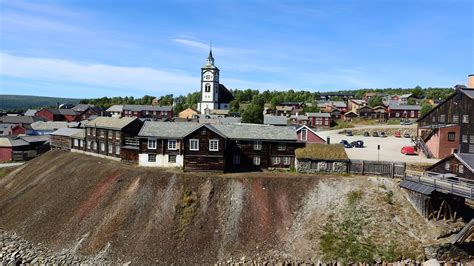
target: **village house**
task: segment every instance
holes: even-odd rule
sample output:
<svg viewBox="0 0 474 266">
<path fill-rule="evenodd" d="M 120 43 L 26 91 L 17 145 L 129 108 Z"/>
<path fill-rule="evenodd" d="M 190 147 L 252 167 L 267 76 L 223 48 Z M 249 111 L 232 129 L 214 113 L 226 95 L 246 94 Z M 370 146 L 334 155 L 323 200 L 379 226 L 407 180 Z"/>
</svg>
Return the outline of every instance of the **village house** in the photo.
<svg viewBox="0 0 474 266">
<path fill-rule="evenodd" d="M 128 139 L 136 137 L 143 123 L 138 118 L 132 117 L 124 117 L 120 118 L 108 117 L 98 117 L 95 119 L 90 121 L 85 124 L 85 139 L 86 147 L 85 151 L 88 153 L 117 158 L 121 158 L 121 150 Z"/>
<path fill-rule="evenodd" d="M 192 119 L 196 117 L 199 113 L 198 111 L 192 108 L 186 108 L 186 109 L 180 112 L 179 112 L 178 116 L 179 118 L 188 119 Z"/>
<path fill-rule="evenodd" d="M 399 104 L 393 105 L 395 104 L 390 104 L 388 108 L 389 116 L 389 118 L 410 119 L 418 119 L 421 108 L 421 106 L 419 105 L 405 105 Z"/>
<path fill-rule="evenodd" d="M 70 151 L 73 147 L 74 149 L 73 142 L 77 140 L 72 138 L 73 135 L 82 132 L 84 132 L 84 129 L 74 128 L 61 128 L 49 134 L 51 138 L 50 143 L 51 149 L 56 150 L 61 150 Z M 78 144 L 75 146 L 79 146 L 79 143 L 75 143 Z"/>
<path fill-rule="evenodd" d="M 50 148 L 50 142 L 49 137 L 45 136 L 10 136 L 6 137 L 0 137 L 0 162 L 13 161 L 23 161 L 28 160 L 37 156 L 49 150 Z"/>
<path fill-rule="evenodd" d="M 277 105 L 275 108 L 275 116 L 281 116 L 290 117 L 294 112 L 294 107 L 292 106 L 283 106 Z"/>
<path fill-rule="evenodd" d="M 352 99 L 348 101 L 348 105 L 347 110 L 352 112 L 357 113 L 357 110 L 362 107 L 368 104 L 367 103 L 365 100 L 357 99 Z"/>
<path fill-rule="evenodd" d="M 8 125 L 19 125 L 26 129 L 29 129 L 31 124 L 37 121 L 45 121 L 45 119 L 40 117 L 30 116 L 3 116 L 1 117 L 0 118 L 0 123 Z"/>
<path fill-rule="evenodd" d="M 357 113 L 353 111 L 350 111 L 344 114 L 344 120 L 347 121 L 351 121 L 359 116 L 358 115 Z"/>
<path fill-rule="evenodd" d="M 295 115 L 291 115 L 290 118 L 290 123 L 294 125 L 308 125 L 309 121 L 308 116 L 306 115 L 301 114 L 297 114 Z"/>
<path fill-rule="evenodd" d="M 474 153 L 453 153 L 428 168 L 427 167 L 427 171 L 433 172 L 441 174 L 452 174 L 458 177 L 474 180 Z"/>
<path fill-rule="evenodd" d="M 372 107 L 368 106 L 369 105 L 364 105 L 357 109 L 356 108 L 356 112 L 358 116 L 358 117 L 368 119 L 372 118 L 373 111 Z"/>
<path fill-rule="evenodd" d="M 409 93 L 410 94 L 396 95 L 391 96 L 391 100 L 397 103 L 398 104 L 408 104 L 408 100 L 411 98 L 413 98 L 413 94 Z"/>
<path fill-rule="evenodd" d="M 295 167 L 297 172 L 302 173 L 334 172 L 339 173 L 347 173 L 349 170 L 349 165 L 350 161 L 344 149 L 344 146 L 340 144 L 332 145 L 317 143 L 306 144 L 306 146 L 299 148 L 295 151 L 296 157 L 296 163 Z"/>
<path fill-rule="evenodd" d="M 287 126 L 288 124 L 288 118 L 285 116 L 280 116 L 264 115 L 263 118 L 263 124 L 267 125 L 282 126 Z"/>
<path fill-rule="evenodd" d="M 321 129 L 326 129 L 330 128 L 331 122 L 331 114 L 327 113 L 323 113 L 319 112 L 320 113 L 306 113 L 306 114 L 308 121 L 307 125 L 314 128 Z"/>
<path fill-rule="evenodd" d="M 455 152 L 464 153 L 474 153 L 474 88 L 469 88 L 457 85 L 454 93 L 452 94 L 444 101 L 417 120 L 417 145 L 428 157 L 443 158 Z M 469 84 L 474 87 L 474 76 L 470 76 Z"/>
<path fill-rule="evenodd" d="M 322 138 L 312 129 L 305 125 L 304 125 L 302 126 L 301 126 L 296 129 L 297 139 L 298 142 L 309 143 L 326 143 L 326 141 Z"/>
<path fill-rule="evenodd" d="M 79 121 L 93 119 L 103 114 L 103 109 L 95 106 L 91 104 L 76 104 L 78 105 L 74 106 L 71 110 L 75 112 L 78 117 L 76 121 Z"/>
<path fill-rule="evenodd" d="M 149 118 L 155 120 L 165 120 L 173 118 L 173 110 L 172 106 L 164 106 L 142 105 L 114 105 L 109 108 L 106 111 L 111 114 L 112 117 L 130 117 L 145 118 Z"/>
<path fill-rule="evenodd" d="M 30 130 L 28 131 L 28 135 L 42 135 L 49 134 L 61 128 L 77 128 L 81 126 L 81 122 L 75 122 L 55 121 L 39 121 L 32 123 L 30 126 Z"/>
</svg>

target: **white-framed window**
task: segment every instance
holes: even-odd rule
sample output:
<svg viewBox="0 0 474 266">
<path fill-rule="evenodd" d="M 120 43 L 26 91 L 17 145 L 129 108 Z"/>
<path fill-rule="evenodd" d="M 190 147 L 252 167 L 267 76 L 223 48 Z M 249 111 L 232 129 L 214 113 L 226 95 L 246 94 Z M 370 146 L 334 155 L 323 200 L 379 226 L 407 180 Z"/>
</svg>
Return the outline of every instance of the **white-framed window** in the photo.
<svg viewBox="0 0 474 266">
<path fill-rule="evenodd" d="M 463 115 L 462 118 L 462 123 L 469 123 L 469 115 Z"/>
<path fill-rule="evenodd" d="M 277 149 L 278 151 L 282 151 L 286 150 L 286 143 L 278 143 L 277 145 Z"/>
<path fill-rule="evenodd" d="M 304 127 L 301 131 L 301 140 L 306 141 L 307 139 L 307 129 L 305 128 Z"/>
<path fill-rule="evenodd" d="M 108 138 L 111 139 L 113 138 L 113 131 L 108 131 Z"/>
<path fill-rule="evenodd" d="M 80 147 L 84 147 L 84 140 L 79 140 L 79 145 Z"/>
<path fill-rule="evenodd" d="M 120 154 L 120 145 L 115 145 L 115 154 L 118 154 L 116 155 Z"/>
<path fill-rule="evenodd" d="M 190 139 L 189 142 L 189 150 L 194 151 L 198 151 L 199 149 L 199 140 L 197 139 Z"/>
<path fill-rule="evenodd" d="M 92 144 L 92 142 L 91 141 L 87 141 L 87 149 L 89 149 L 90 151 Z"/>
<path fill-rule="evenodd" d="M 283 157 L 283 164 L 286 165 L 290 165 L 291 163 L 291 157 Z"/>
<path fill-rule="evenodd" d="M 91 133 L 91 128 L 87 128 L 86 131 L 87 131 L 87 135 L 89 135 L 90 137 Z"/>
<path fill-rule="evenodd" d="M 256 165 L 260 165 L 261 161 L 260 156 L 254 156 L 253 159 L 253 164 Z"/>
<path fill-rule="evenodd" d="M 436 116 L 433 115 L 431 118 L 431 122 L 436 123 Z"/>
<path fill-rule="evenodd" d="M 463 174 L 464 172 L 464 166 L 461 164 L 459 164 L 458 169 L 458 173 Z"/>
<path fill-rule="evenodd" d="M 148 162 L 156 162 L 156 154 L 148 154 Z"/>
<path fill-rule="evenodd" d="M 168 158 L 168 162 L 171 163 L 176 163 L 176 155 L 169 155 Z"/>
<path fill-rule="evenodd" d="M 410 115 L 412 118 L 415 117 L 415 112 L 413 109 L 410 113 Z"/>
<path fill-rule="evenodd" d="M 96 136 L 96 130 L 94 127 L 92 130 L 92 135 L 95 136 Z"/>
<path fill-rule="evenodd" d="M 177 140 L 168 140 L 168 150 L 177 150 Z"/>
<path fill-rule="evenodd" d="M 78 139 L 74 139 L 74 146 L 79 146 L 79 140 Z"/>
<path fill-rule="evenodd" d="M 443 114 L 441 114 L 439 120 L 439 122 L 444 123 L 445 121 L 445 115 Z"/>
<path fill-rule="evenodd" d="M 474 144 L 470 144 L 469 147 L 469 153 L 474 153 Z"/>
<path fill-rule="evenodd" d="M 447 162 L 445 164 L 445 170 L 448 171 L 450 170 L 450 164 L 451 163 Z"/>
<path fill-rule="evenodd" d="M 448 132 L 448 141 L 452 141 L 451 142 L 455 141 L 455 132 Z"/>
<path fill-rule="evenodd" d="M 253 144 L 253 149 L 256 150 L 261 150 L 262 148 L 262 141 L 254 141 Z"/>
<path fill-rule="evenodd" d="M 148 149 L 156 149 L 157 147 L 157 140 L 155 139 L 150 139 L 152 138 L 148 139 Z"/>
<path fill-rule="evenodd" d="M 400 113 L 398 112 L 396 112 L 395 115 L 397 118 L 400 117 Z"/>
<path fill-rule="evenodd" d="M 272 164 L 275 165 L 279 165 L 281 161 L 280 157 L 272 157 Z"/>
<path fill-rule="evenodd" d="M 457 115 L 453 115 L 453 123 L 459 123 L 459 116 Z"/>
<path fill-rule="evenodd" d="M 219 140 L 215 139 L 211 140 L 209 140 L 209 151 L 218 151 L 219 149 Z"/>
<path fill-rule="evenodd" d="M 233 158 L 233 164 L 235 165 L 239 165 L 240 163 L 240 159 L 241 159 L 240 155 L 234 155 Z"/>
<path fill-rule="evenodd" d="M 470 135 L 470 143 L 474 143 L 474 135 Z"/>
<path fill-rule="evenodd" d="M 94 141 L 93 144 L 93 150 L 97 150 L 98 146 L 97 148 L 97 142 Z"/>
<path fill-rule="evenodd" d="M 108 153 L 111 154 L 113 153 L 113 146 L 114 145 L 110 144 L 108 146 Z"/>
<path fill-rule="evenodd" d="M 468 135 L 467 134 L 463 134 L 462 137 L 462 142 L 464 143 L 468 143 Z"/>
<path fill-rule="evenodd" d="M 100 148 L 102 152 L 105 152 L 105 143 L 100 143 Z"/>
<path fill-rule="evenodd" d="M 100 137 L 104 138 L 105 136 L 105 131 L 106 130 L 102 129 L 100 131 Z"/>
<path fill-rule="evenodd" d="M 116 133 L 115 131 L 115 136 L 117 140 L 120 140 L 121 138 L 121 134 L 118 130 Z"/>
</svg>

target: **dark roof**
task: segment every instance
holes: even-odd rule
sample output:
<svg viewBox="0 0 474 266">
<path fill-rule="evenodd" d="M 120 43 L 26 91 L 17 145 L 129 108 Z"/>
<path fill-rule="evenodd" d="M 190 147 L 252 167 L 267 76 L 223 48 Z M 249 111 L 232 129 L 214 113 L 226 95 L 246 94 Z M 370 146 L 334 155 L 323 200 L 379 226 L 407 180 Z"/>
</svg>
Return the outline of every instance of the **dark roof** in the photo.
<svg viewBox="0 0 474 266">
<path fill-rule="evenodd" d="M 332 116 L 328 113 L 316 112 L 314 113 L 306 113 L 306 116 L 309 117 L 330 117 Z"/>
<path fill-rule="evenodd" d="M 75 134 L 79 134 L 82 132 L 84 132 L 84 129 L 72 128 L 61 128 L 51 133 L 51 135 L 62 136 L 70 137 L 74 135 Z"/>
<path fill-rule="evenodd" d="M 138 111 L 170 111 L 172 110 L 172 106 L 162 106 L 144 105 L 123 105 L 123 110 Z"/>
<path fill-rule="evenodd" d="M 81 113 L 87 110 L 87 109 L 95 107 L 94 105 L 90 104 L 78 104 L 72 108 L 72 110 L 77 112 Z"/>
<path fill-rule="evenodd" d="M 120 118 L 110 117 L 98 117 L 93 120 L 89 121 L 85 126 L 86 127 L 95 127 L 99 128 L 116 129 L 120 130 L 128 125 L 138 119 L 139 118 L 133 117 L 124 117 Z"/>
<path fill-rule="evenodd" d="M 47 142 L 51 141 L 50 140 L 50 136 L 48 135 L 38 135 L 36 136 L 22 136 L 18 137 L 25 141 L 29 143 Z"/>
<path fill-rule="evenodd" d="M 59 113 L 62 115 L 70 115 L 74 116 L 79 114 L 75 111 L 71 109 L 59 109 Z"/>
<path fill-rule="evenodd" d="M 254 124 L 219 124 L 214 126 L 215 128 L 226 136 L 231 139 L 240 140 L 256 140 L 279 141 L 296 141 L 296 131 L 294 127 L 280 127 L 268 125 Z"/>
<path fill-rule="evenodd" d="M 429 195 L 436 189 L 433 187 L 407 180 L 402 180 L 400 184 L 400 187 L 426 195 Z"/>
<path fill-rule="evenodd" d="M 44 119 L 40 117 L 30 116 L 2 116 L 4 117 L 0 117 L 0 122 L 7 124 L 30 124 L 37 121 L 44 121 Z"/>
<path fill-rule="evenodd" d="M 61 112 L 57 109 L 48 108 L 44 108 L 44 109 L 39 110 L 42 111 L 44 110 L 49 112 L 55 115 L 61 115 Z"/>
<path fill-rule="evenodd" d="M 222 103 L 229 103 L 233 100 L 235 99 L 233 95 L 224 85 L 220 84 L 219 85 L 219 102 Z"/>
<path fill-rule="evenodd" d="M 287 125 L 288 123 L 288 118 L 284 116 L 278 116 L 264 115 L 263 118 L 263 124 L 270 125 Z"/>
<path fill-rule="evenodd" d="M 454 155 L 464 166 L 468 167 L 470 171 L 474 173 L 474 154 L 462 153 L 454 153 Z"/>
</svg>

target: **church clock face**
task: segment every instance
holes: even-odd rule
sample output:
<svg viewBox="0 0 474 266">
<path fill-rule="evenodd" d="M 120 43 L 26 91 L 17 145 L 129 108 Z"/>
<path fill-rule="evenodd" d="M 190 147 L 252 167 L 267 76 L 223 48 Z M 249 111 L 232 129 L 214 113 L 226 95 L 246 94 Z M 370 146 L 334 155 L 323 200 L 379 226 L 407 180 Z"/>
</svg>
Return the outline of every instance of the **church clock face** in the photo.
<svg viewBox="0 0 474 266">
<path fill-rule="evenodd" d="M 204 80 L 209 81 L 213 79 L 213 74 L 210 72 L 205 72 L 203 78 Z"/>
</svg>

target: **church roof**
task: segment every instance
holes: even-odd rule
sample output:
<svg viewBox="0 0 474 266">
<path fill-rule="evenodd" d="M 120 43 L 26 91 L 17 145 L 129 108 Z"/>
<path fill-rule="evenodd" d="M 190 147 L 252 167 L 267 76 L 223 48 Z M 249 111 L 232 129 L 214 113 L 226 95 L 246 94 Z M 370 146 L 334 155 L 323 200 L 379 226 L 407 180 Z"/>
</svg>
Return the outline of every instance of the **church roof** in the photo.
<svg viewBox="0 0 474 266">
<path fill-rule="evenodd" d="M 235 99 L 233 95 L 224 85 L 220 84 L 219 85 L 219 96 L 218 98 L 220 103 L 230 103 L 231 101 Z"/>
</svg>

